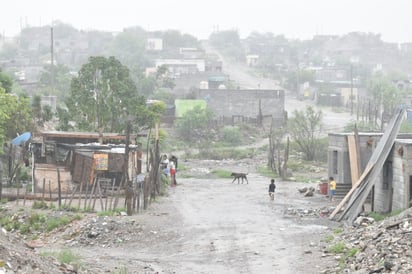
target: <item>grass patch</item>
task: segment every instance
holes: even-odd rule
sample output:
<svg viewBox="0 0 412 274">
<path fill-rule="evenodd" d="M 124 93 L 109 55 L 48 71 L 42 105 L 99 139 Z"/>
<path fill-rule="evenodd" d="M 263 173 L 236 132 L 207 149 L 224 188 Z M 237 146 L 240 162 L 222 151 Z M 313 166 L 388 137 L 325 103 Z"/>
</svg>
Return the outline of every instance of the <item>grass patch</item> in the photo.
<svg viewBox="0 0 412 274">
<path fill-rule="evenodd" d="M 313 179 L 306 176 L 301 175 L 298 175 L 294 176 L 294 177 L 297 182 L 309 183 L 313 183 Z"/>
<path fill-rule="evenodd" d="M 81 256 L 78 255 L 73 252 L 72 250 L 68 249 L 64 249 L 59 252 L 42 252 L 41 251 L 40 256 L 45 257 L 50 257 L 48 256 L 54 257 L 61 263 L 74 265 L 75 264 L 80 265 L 81 263 Z"/>
<path fill-rule="evenodd" d="M 232 173 L 231 171 L 216 169 L 218 170 L 213 170 L 210 172 L 219 178 L 230 178 Z"/>
<path fill-rule="evenodd" d="M 345 244 L 341 242 L 339 243 L 337 243 L 330 247 L 329 247 L 328 251 L 335 254 L 339 254 L 344 252 L 345 250 Z"/>
<path fill-rule="evenodd" d="M 386 218 L 385 217 L 383 214 L 376 212 L 370 212 L 368 216 L 372 218 L 376 221 L 379 222 L 377 221 L 381 221 Z"/>
<path fill-rule="evenodd" d="M 70 250 L 69 249 L 65 249 L 58 253 L 57 258 L 60 263 L 68 264 L 79 263 L 80 263 L 81 257 Z"/>
<path fill-rule="evenodd" d="M 127 267 L 125 266 L 121 266 L 121 267 L 114 271 L 113 274 L 127 274 L 128 272 Z"/>
<path fill-rule="evenodd" d="M 327 243 L 331 243 L 334 239 L 334 236 L 332 235 L 327 235 L 325 240 Z"/>
<path fill-rule="evenodd" d="M 337 228 L 333 230 L 334 234 L 341 234 L 344 230 L 344 229 L 340 227 L 338 228 Z"/>
<path fill-rule="evenodd" d="M 354 257 L 359 251 L 359 249 L 357 248 L 352 248 L 346 252 L 346 256 L 349 257 Z"/>
<path fill-rule="evenodd" d="M 373 212 L 369 213 L 368 217 L 370 217 L 374 219 L 377 222 L 381 221 L 388 217 L 391 217 L 396 216 L 403 212 L 405 210 L 403 209 L 398 209 L 386 214 L 384 214 L 377 212 Z"/>
<path fill-rule="evenodd" d="M 268 167 L 266 165 L 264 166 L 259 166 L 257 169 L 258 173 L 263 176 L 271 178 L 277 177 L 277 174 Z"/>
<path fill-rule="evenodd" d="M 201 159 L 223 160 L 226 159 L 233 159 L 237 160 L 249 158 L 253 158 L 257 153 L 255 149 L 253 148 L 240 149 L 232 148 L 211 148 L 213 149 L 207 148 L 209 149 L 203 149 L 196 155 L 192 155 L 196 158 Z"/>
<path fill-rule="evenodd" d="M 67 225 L 70 221 L 70 219 L 69 218 L 64 216 L 64 217 L 51 218 L 46 221 L 46 231 L 49 232 L 61 226 Z"/>
<path fill-rule="evenodd" d="M 72 221 L 81 219 L 81 215 L 67 216 L 53 217 L 49 217 L 45 215 L 37 213 L 31 213 L 30 215 L 26 215 L 24 212 L 20 212 L 18 217 L 14 214 L 9 216 L 8 215 L 0 217 L 0 225 L 8 231 L 16 230 L 22 234 L 27 234 L 37 232 L 47 232 L 51 231 L 56 228 L 66 225 Z M 26 220 L 23 223 L 22 220 Z"/>
<path fill-rule="evenodd" d="M 79 208 L 72 206 L 66 205 L 62 205 L 61 210 L 67 211 L 70 212 L 79 212 L 80 210 Z"/>
<path fill-rule="evenodd" d="M 393 217 L 391 216 L 396 216 L 403 212 L 405 210 L 403 209 L 398 209 L 396 210 L 395 210 L 389 213 L 389 216 Z"/>
<path fill-rule="evenodd" d="M 46 202 L 42 201 L 34 201 L 34 202 L 32 206 L 33 209 L 47 209 L 49 208 Z"/>
</svg>

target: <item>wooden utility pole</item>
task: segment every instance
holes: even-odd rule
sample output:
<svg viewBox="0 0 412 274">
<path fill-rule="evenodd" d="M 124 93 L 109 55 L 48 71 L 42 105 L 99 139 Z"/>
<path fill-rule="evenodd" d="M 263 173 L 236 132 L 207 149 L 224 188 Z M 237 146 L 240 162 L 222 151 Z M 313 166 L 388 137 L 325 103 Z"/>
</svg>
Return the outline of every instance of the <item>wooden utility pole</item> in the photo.
<svg viewBox="0 0 412 274">
<path fill-rule="evenodd" d="M 131 121 L 127 120 L 126 131 L 126 142 L 125 146 L 124 165 L 124 169 L 125 177 L 124 177 L 127 183 L 129 180 L 129 159 L 130 135 L 131 127 L 130 122 Z"/>
<path fill-rule="evenodd" d="M 353 114 L 353 66 L 351 63 L 350 68 L 350 75 L 351 79 L 350 77 L 351 89 L 350 97 L 351 109 L 351 117 Z"/>
<path fill-rule="evenodd" d="M 54 59 L 54 42 L 53 27 L 51 27 L 51 48 L 50 46 L 51 52 L 51 83 L 52 93 L 54 96 L 55 92 L 54 93 L 55 86 L 55 76 Z"/>
</svg>

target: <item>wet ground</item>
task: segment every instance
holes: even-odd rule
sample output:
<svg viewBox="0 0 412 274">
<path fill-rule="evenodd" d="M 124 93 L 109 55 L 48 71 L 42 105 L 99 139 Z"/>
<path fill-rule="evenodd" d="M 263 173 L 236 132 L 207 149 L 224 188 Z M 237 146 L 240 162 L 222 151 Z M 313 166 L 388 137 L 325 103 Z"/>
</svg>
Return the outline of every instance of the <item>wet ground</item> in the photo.
<svg viewBox="0 0 412 274">
<path fill-rule="evenodd" d="M 312 197 L 305 197 L 296 190 L 303 186 L 312 186 L 308 183 L 278 182 L 275 200 L 271 201 L 267 192 L 269 178 L 253 173 L 248 175 L 249 184 L 231 183 L 232 179 L 209 179 L 179 178 L 177 187 L 170 188 L 168 194 L 152 204 L 149 210 L 137 215 L 111 217 L 104 222 L 120 222 L 119 228 L 111 232 L 113 238 L 127 239 L 118 244 L 108 245 L 107 240 L 99 243 L 97 239 L 94 244 L 81 244 L 63 237 L 65 233 L 54 237 L 53 244 L 47 245 L 46 249 L 69 247 L 75 250 L 81 256 L 86 273 L 270 273 L 319 273 L 325 268 L 321 260 L 326 237 L 337 224 L 319 215 L 319 209 L 333 206 L 324 195 L 317 193 Z M 98 225 L 96 220 L 85 218 L 76 225 L 82 227 L 94 222 Z M 125 232 L 130 236 L 124 237 Z"/>
</svg>

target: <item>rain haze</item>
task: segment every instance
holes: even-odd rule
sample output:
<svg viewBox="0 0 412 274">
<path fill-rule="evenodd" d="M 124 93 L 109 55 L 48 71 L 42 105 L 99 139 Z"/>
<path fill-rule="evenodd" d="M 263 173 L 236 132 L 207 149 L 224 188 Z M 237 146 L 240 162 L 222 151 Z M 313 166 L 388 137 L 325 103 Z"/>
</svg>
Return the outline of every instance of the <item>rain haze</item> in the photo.
<svg viewBox="0 0 412 274">
<path fill-rule="evenodd" d="M 310 39 L 317 34 L 329 34 L 340 35 L 355 31 L 381 34 L 384 41 L 401 43 L 412 41 L 412 32 L 410 14 L 412 3 L 407 0 L 386 1 L 382 0 L 369 0 L 361 1 L 351 0 L 339 1 L 315 0 L 309 1 L 299 0 L 277 1 L 260 0 L 250 1 L 197 1 L 187 0 L 173 1 L 165 0 L 143 1 L 122 0 L 116 1 L 99 1 L 95 0 L 85 1 L 76 0 L 48 1 L 44 0 L 34 1 L 10 1 L 7 6 L 7 12 L 0 17 L 0 30 L 4 36 L 16 36 L 24 26 L 37 26 L 50 25 L 52 21 L 57 20 L 71 25 L 76 28 L 87 30 L 122 31 L 126 27 L 139 26 L 149 31 L 174 29 L 191 34 L 201 39 L 207 38 L 212 31 L 237 29 L 242 37 L 246 37 L 253 31 L 283 34 L 289 38 Z"/>
</svg>

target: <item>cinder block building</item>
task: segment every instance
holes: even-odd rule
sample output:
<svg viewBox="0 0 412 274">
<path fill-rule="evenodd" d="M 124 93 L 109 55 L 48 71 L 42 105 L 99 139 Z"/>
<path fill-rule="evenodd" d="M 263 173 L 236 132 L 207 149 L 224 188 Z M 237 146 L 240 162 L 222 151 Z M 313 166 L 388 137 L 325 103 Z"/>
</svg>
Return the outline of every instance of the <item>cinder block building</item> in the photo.
<svg viewBox="0 0 412 274">
<path fill-rule="evenodd" d="M 381 171 L 380 175 L 374 183 L 374 186 L 369 196 L 373 211 L 384 213 L 390 212 L 397 209 L 405 209 L 411 207 L 412 193 L 412 134 L 399 134 L 396 139 L 391 151 Z M 350 157 L 350 147 L 347 136 L 354 135 L 349 133 L 330 133 L 328 136 L 329 140 L 328 151 L 328 170 L 329 176 L 333 176 L 337 183 L 337 195 L 341 197 L 347 194 L 356 180 L 352 180 L 352 172 L 354 168 L 351 164 Z M 383 134 L 381 133 L 359 133 L 359 148 L 358 159 L 360 171 L 359 177 L 365 169 L 372 154 Z"/>
</svg>

